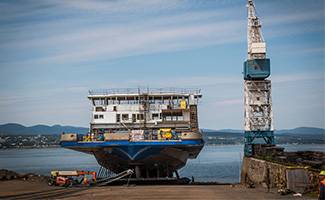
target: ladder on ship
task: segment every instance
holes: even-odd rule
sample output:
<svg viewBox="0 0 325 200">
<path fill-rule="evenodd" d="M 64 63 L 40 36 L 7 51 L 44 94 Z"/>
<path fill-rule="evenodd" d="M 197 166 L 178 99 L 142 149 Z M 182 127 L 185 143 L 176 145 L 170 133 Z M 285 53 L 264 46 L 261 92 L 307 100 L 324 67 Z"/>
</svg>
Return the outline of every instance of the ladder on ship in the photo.
<svg viewBox="0 0 325 200">
<path fill-rule="evenodd" d="M 190 105 L 190 124 L 191 130 L 195 132 L 198 131 L 198 123 L 197 110 L 197 106 L 195 105 Z"/>
<path fill-rule="evenodd" d="M 142 125 L 141 127 L 144 131 L 146 128 L 147 124 L 147 115 L 149 111 L 150 106 L 149 103 L 149 90 L 148 88 L 146 93 L 142 92 L 141 91 L 139 87 L 138 91 L 139 97 L 139 110 L 143 117 L 143 118 L 139 120 L 142 120 Z"/>
</svg>

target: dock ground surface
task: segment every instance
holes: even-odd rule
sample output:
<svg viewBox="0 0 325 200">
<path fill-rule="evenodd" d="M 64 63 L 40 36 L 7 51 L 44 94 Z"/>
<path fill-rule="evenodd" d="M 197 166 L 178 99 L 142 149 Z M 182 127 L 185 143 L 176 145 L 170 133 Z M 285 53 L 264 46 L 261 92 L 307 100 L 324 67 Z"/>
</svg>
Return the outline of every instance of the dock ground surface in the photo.
<svg viewBox="0 0 325 200">
<path fill-rule="evenodd" d="M 49 186 L 44 182 L 32 182 L 21 180 L 12 180 L 8 181 L 0 181 L 0 199 L 4 198 L 5 199 L 139 199 L 143 200 L 150 199 L 182 199 L 186 200 L 223 199 L 227 200 L 229 199 L 233 200 L 242 199 L 260 200 L 265 199 L 315 199 L 308 196 L 299 197 L 295 197 L 291 194 L 283 196 L 279 195 L 275 191 L 267 192 L 265 188 L 259 188 L 249 189 L 241 185 L 141 185 L 119 186 L 86 187 L 76 187 L 66 188 Z"/>
</svg>

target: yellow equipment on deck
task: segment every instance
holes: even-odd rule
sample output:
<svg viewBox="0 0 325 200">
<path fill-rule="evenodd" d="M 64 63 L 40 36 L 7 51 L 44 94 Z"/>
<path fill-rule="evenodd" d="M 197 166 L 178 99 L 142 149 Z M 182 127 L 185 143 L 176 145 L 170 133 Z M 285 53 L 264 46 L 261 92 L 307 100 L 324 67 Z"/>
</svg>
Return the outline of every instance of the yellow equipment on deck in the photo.
<svg viewBox="0 0 325 200">
<path fill-rule="evenodd" d="M 180 108 L 182 109 L 186 109 L 187 107 L 187 103 L 185 99 L 182 99 L 180 102 Z"/>
<path fill-rule="evenodd" d="M 83 141 L 88 142 L 93 141 L 91 140 L 91 136 L 92 135 L 88 134 L 84 136 L 83 137 Z"/>
<path fill-rule="evenodd" d="M 170 140 L 172 137 L 172 132 L 171 128 L 161 128 L 160 130 L 159 128 L 158 135 L 158 139 L 165 139 Z"/>
</svg>

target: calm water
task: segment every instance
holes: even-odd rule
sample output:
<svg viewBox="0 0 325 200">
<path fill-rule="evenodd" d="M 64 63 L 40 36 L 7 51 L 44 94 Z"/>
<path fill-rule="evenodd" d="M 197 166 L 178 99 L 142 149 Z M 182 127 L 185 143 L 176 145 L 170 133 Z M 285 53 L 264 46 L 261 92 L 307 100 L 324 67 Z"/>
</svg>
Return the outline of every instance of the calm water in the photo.
<svg viewBox="0 0 325 200">
<path fill-rule="evenodd" d="M 93 156 L 86 154 L 61 148 L 50 148 L 46 149 L 18 149 L 0 150 L 0 168 L 3 168 L 23 173 L 32 172 L 47 175 L 53 170 L 57 169 L 64 170 L 82 169 L 83 170 L 98 170 L 99 166 Z M 239 181 L 240 169 L 243 153 L 243 145 L 226 145 L 224 146 L 205 146 L 196 160 L 188 160 L 187 165 L 179 171 L 181 176 L 194 177 L 196 181 L 207 181 L 230 182 L 234 183 Z M 306 150 L 325 151 L 324 145 L 283 145 L 287 151 Z"/>
</svg>

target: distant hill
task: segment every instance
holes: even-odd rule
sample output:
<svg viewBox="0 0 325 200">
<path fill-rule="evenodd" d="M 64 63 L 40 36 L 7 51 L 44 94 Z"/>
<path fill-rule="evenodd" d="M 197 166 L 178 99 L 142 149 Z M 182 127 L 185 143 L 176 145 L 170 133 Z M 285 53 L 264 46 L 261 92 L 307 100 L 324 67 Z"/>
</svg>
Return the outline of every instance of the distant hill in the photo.
<svg viewBox="0 0 325 200">
<path fill-rule="evenodd" d="M 325 144 L 325 129 L 320 128 L 306 127 L 298 127 L 298 128 L 282 130 L 275 130 L 275 139 L 276 143 L 283 144 L 289 143 L 310 144 Z M 236 144 L 243 143 L 244 139 L 243 135 L 244 131 L 242 130 L 225 129 L 221 130 L 202 129 L 203 135 L 204 140 L 208 143 L 213 144 Z"/>
<path fill-rule="evenodd" d="M 245 132 L 243 130 L 233 129 L 222 129 L 218 130 L 210 129 L 201 129 L 202 132 L 207 133 L 217 132 L 222 133 L 241 133 Z"/>
<path fill-rule="evenodd" d="M 202 132 L 204 137 L 241 137 L 243 136 L 243 132 L 229 132 L 216 130 L 214 131 L 205 131 L 203 128 Z"/>
<path fill-rule="evenodd" d="M 325 129 L 320 128 L 308 127 L 297 127 L 299 128 L 289 129 L 275 130 L 275 134 L 278 135 L 286 134 L 303 135 L 307 134 L 318 135 L 324 135 L 325 137 Z M 223 129 L 219 130 L 207 129 L 202 129 L 203 132 L 208 134 L 211 133 L 238 133 L 243 134 L 244 130 L 232 129 Z"/>
<path fill-rule="evenodd" d="M 88 128 L 82 127 L 67 126 L 55 125 L 54 126 L 40 125 L 31 126 L 27 127 L 20 124 L 14 123 L 10 123 L 6 124 L 0 125 L 0 135 L 58 135 L 64 132 L 72 132 L 80 134 L 88 133 Z M 289 138 L 290 140 L 297 139 L 304 140 L 308 141 L 318 139 L 325 141 L 325 129 L 320 128 L 306 127 L 298 127 L 298 128 L 283 130 L 279 130 L 275 131 L 275 137 L 280 141 L 286 142 Z M 208 141 L 208 138 L 221 138 L 225 140 L 231 140 L 242 141 L 243 137 L 243 130 L 227 129 L 218 130 L 206 129 L 202 129 L 204 139 Z"/>
<path fill-rule="evenodd" d="M 42 125 L 38 125 L 27 127 L 20 124 L 14 123 L 10 123 L 6 124 L 0 125 L 0 135 L 51 135 L 58 135 L 62 133 L 63 132 L 72 132 L 82 134 L 82 133 L 86 133 L 88 132 L 88 128 L 80 127 L 66 126 L 56 125 L 52 126 Z"/>
<path fill-rule="evenodd" d="M 244 131 L 243 130 L 235 129 L 220 129 L 222 130 L 217 130 L 221 132 L 235 133 L 243 133 Z"/>
<path fill-rule="evenodd" d="M 325 129 L 320 128 L 306 127 L 299 127 L 297 128 L 285 130 L 282 130 L 276 131 L 276 134 L 287 134 L 304 135 L 308 134 L 319 135 L 325 135 Z"/>
</svg>

